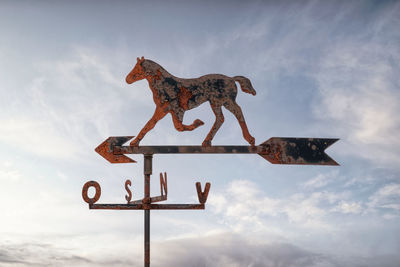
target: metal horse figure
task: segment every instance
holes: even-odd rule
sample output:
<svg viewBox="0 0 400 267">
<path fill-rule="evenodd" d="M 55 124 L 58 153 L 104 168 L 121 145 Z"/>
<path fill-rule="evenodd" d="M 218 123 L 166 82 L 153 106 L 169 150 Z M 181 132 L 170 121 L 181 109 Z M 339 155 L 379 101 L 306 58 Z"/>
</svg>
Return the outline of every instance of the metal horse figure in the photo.
<svg viewBox="0 0 400 267">
<path fill-rule="evenodd" d="M 153 98 L 156 105 L 156 109 L 152 117 L 146 124 L 135 139 L 129 144 L 132 146 L 138 146 L 140 142 L 147 132 L 154 128 L 156 123 L 169 113 L 171 114 L 175 128 L 179 131 L 192 131 L 205 123 L 197 118 L 191 125 L 186 125 L 182 123 L 185 111 L 195 108 L 208 100 L 216 117 L 215 122 L 201 146 L 211 146 L 211 142 L 216 133 L 225 120 L 222 111 L 222 106 L 234 114 L 240 125 L 244 138 L 250 145 L 254 146 L 255 142 L 254 137 L 250 135 L 240 106 L 236 103 L 237 89 L 235 81 L 239 82 L 242 91 L 256 96 L 256 92 L 252 86 L 250 80 L 242 76 L 229 77 L 221 74 L 211 74 L 202 76 L 198 78 L 188 79 L 179 78 L 172 75 L 157 63 L 143 58 L 137 58 L 137 63 L 130 73 L 126 76 L 126 81 L 129 85 L 139 80 L 146 79 L 153 94 Z"/>
</svg>

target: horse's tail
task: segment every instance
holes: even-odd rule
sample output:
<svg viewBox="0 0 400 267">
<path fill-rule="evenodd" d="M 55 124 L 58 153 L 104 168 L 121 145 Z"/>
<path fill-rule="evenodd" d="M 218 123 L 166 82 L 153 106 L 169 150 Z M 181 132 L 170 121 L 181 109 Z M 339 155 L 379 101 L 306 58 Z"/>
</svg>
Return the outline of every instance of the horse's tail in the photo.
<svg viewBox="0 0 400 267">
<path fill-rule="evenodd" d="M 243 76 L 236 76 L 232 78 L 239 83 L 242 91 L 253 95 L 256 95 L 256 92 L 251 83 L 249 79 Z"/>
</svg>

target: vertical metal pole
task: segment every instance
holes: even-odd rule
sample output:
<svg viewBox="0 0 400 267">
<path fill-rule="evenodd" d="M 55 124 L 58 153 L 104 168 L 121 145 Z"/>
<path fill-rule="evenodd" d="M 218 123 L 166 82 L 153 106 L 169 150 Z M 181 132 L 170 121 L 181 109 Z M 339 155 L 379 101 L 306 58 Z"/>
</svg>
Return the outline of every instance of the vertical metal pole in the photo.
<svg viewBox="0 0 400 267">
<path fill-rule="evenodd" d="M 150 210 L 144 210 L 144 222 L 145 226 L 144 243 L 144 254 L 145 252 L 144 259 L 144 267 L 150 267 Z"/>
<path fill-rule="evenodd" d="M 152 159 L 153 155 L 151 154 L 145 154 L 144 157 L 144 196 L 143 203 L 144 205 L 149 204 L 150 204 L 150 176 L 152 173 Z M 145 228 L 144 235 L 144 266 L 146 267 L 150 267 L 150 209 L 145 208 L 144 213 L 144 230 Z"/>
</svg>

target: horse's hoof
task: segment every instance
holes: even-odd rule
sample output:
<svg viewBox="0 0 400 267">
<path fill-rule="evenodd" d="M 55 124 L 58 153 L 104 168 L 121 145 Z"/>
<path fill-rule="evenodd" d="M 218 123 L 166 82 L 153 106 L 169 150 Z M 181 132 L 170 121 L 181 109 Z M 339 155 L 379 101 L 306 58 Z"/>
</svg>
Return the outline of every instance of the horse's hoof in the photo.
<svg viewBox="0 0 400 267">
<path fill-rule="evenodd" d="M 134 141 L 130 142 L 130 146 L 134 146 L 135 147 L 139 146 L 139 144 L 140 140 L 132 140 Z"/>
<path fill-rule="evenodd" d="M 249 142 L 251 146 L 255 146 L 255 138 L 253 137 L 251 137 L 249 141 Z"/>
<path fill-rule="evenodd" d="M 195 127 L 198 127 L 204 125 L 204 122 L 202 120 L 198 119 L 196 119 L 193 124 L 194 124 Z"/>
<path fill-rule="evenodd" d="M 203 141 L 202 146 L 205 147 L 210 147 L 211 145 L 211 141 Z"/>
</svg>

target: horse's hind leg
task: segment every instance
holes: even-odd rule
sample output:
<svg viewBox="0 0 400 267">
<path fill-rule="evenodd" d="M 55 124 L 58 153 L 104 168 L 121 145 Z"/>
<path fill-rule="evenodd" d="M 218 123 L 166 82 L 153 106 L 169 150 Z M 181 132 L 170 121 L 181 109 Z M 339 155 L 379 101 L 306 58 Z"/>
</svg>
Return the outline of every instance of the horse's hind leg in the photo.
<svg viewBox="0 0 400 267">
<path fill-rule="evenodd" d="M 224 104 L 224 107 L 234 114 L 238 121 L 240 125 L 242 130 L 243 136 L 248 143 L 253 146 L 255 145 L 255 138 L 252 136 L 250 134 L 247 127 L 242 111 L 240 107 L 237 103 L 233 101 L 229 101 Z"/>
<path fill-rule="evenodd" d="M 175 112 L 171 112 L 172 117 L 175 129 L 179 131 L 191 131 L 204 124 L 204 122 L 198 119 L 197 119 L 190 125 L 186 125 L 182 123 L 183 119 L 184 111 L 182 111 L 177 113 Z"/>
<path fill-rule="evenodd" d="M 210 103 L 211 105 L 211 107 L 216 117 L 216 119 L 212 127 L 207 136 L 204 140 L 202 144 L 202 146 L 211 146 L 211 142 L 216 133 L 219 129 L 221 125 L 222 125 L 224 121 L 224 117 L 222 111 L 221 106 L 217 106 Z"/>
</svg>

